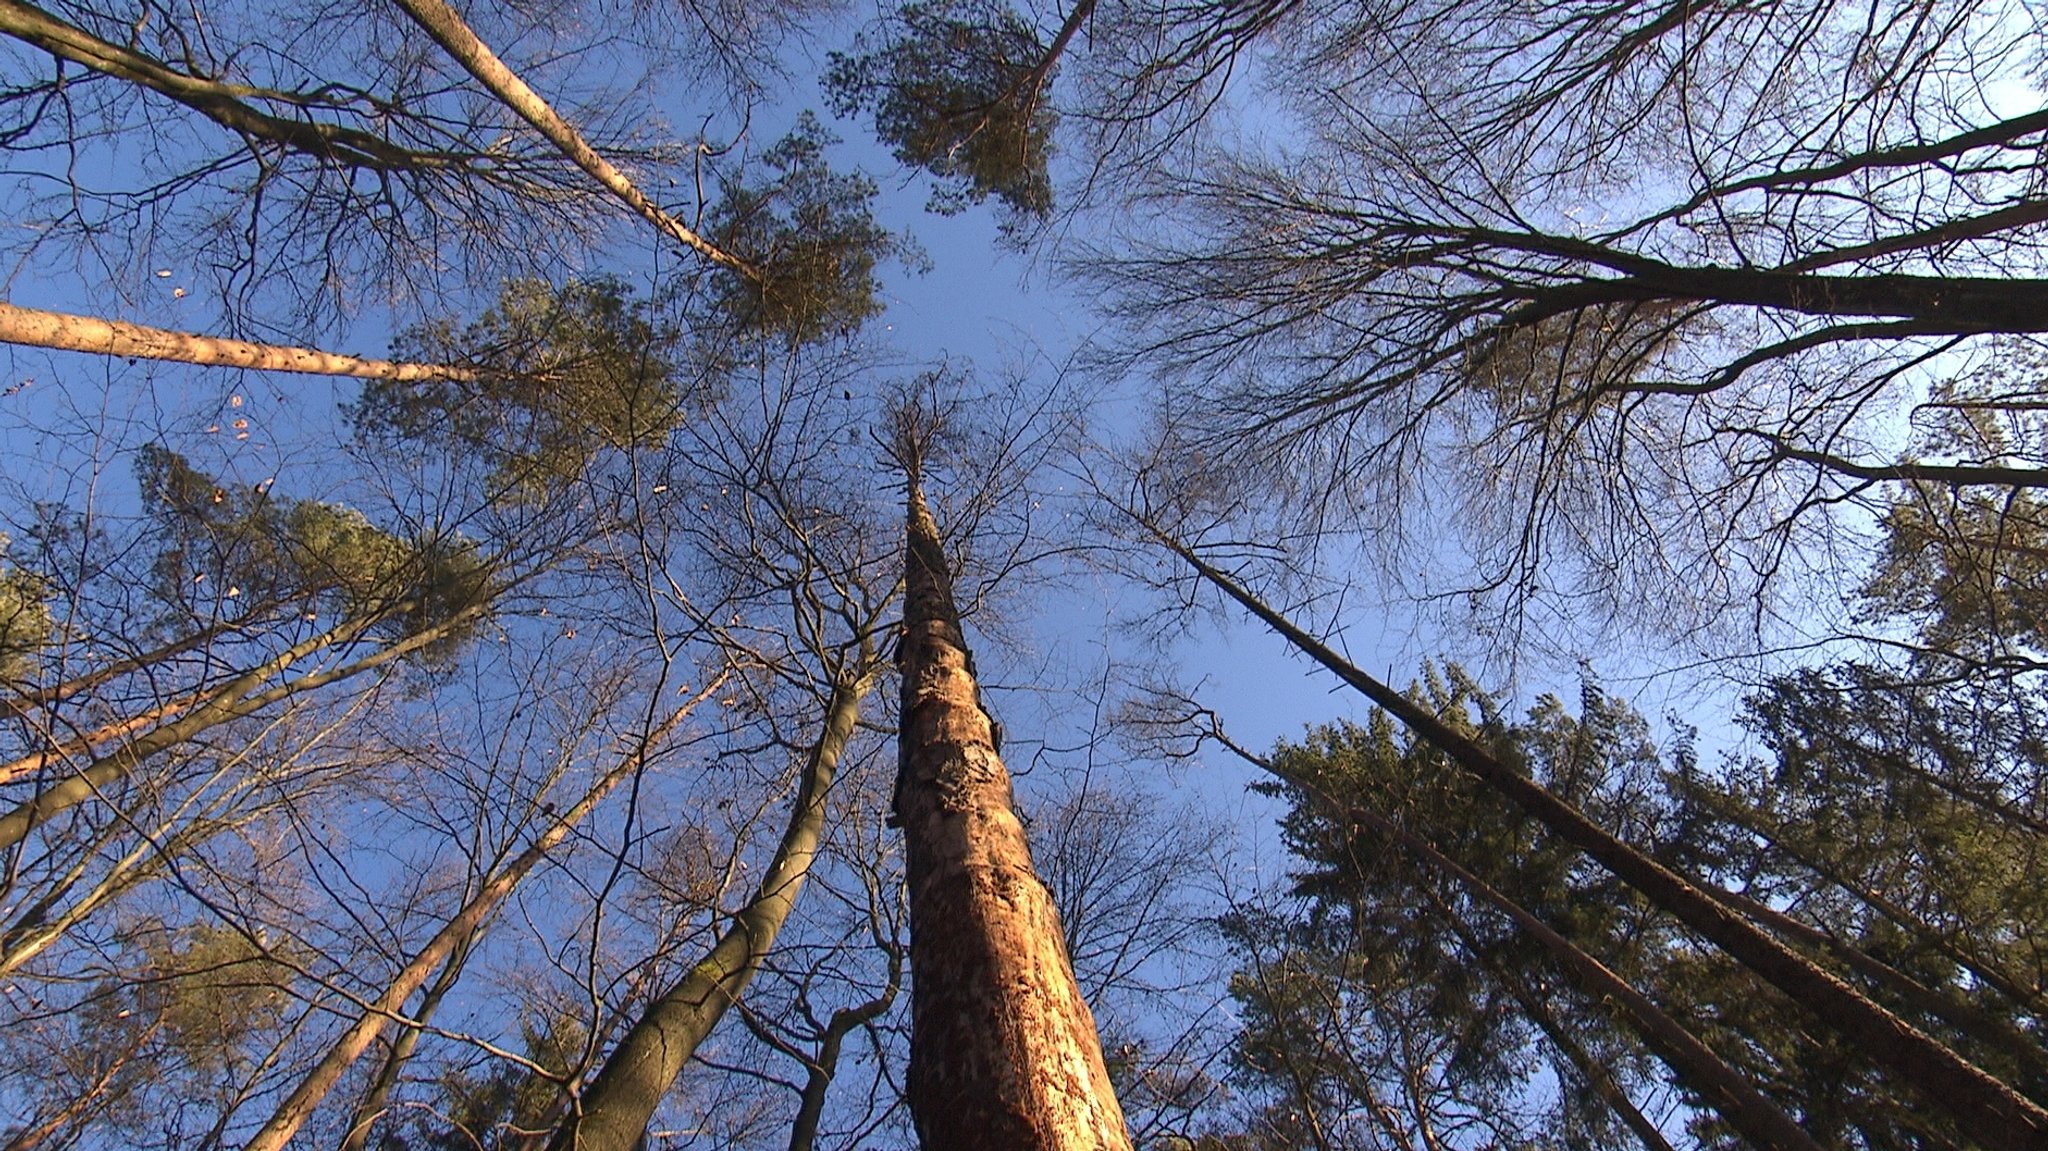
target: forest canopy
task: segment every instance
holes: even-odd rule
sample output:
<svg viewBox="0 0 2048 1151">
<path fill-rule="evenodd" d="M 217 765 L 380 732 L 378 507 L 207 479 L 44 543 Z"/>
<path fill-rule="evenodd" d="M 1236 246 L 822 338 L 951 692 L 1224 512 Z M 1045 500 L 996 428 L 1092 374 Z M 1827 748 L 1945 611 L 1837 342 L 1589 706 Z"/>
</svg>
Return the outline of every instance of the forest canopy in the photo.
<svg viewBox="0 0 2048 1151">
<path fill-rule="evenodd" d="M 1087 0 L 500 5 L 0 2 L 0 345 L 0 1147 L 31 1148 L 930 1148 L 1942 1151 L 2048 1149 L 2048 110 L 2048 13 L 2022 0 L 1558 1 Z"/>
</svg>

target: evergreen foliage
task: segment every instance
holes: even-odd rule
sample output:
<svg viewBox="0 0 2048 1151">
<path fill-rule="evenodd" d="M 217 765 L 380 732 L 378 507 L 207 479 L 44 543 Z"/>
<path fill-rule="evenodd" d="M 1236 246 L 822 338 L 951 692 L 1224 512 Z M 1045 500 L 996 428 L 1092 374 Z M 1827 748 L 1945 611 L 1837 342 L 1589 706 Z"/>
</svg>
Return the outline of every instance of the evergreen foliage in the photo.
<svg viewBox="0 0 2048 1151">
<path fill-rule="evenodd" d="M 938 178 L 927 210 L 953 215 L 995 196 L 1015 217 L 1045 217 L 1054 206 L 1048 166 L 1058 117 L 1046 95 L 1056 73 L 1035 28 L 1001 0 L 929 0 L 900 7 L 888 32 L 845 53 L 833 52 L 824 80 L 834 111 L 842 116 L 871 113 L 877 138 L 893 147 L 897 161 Z"/>
</svg>

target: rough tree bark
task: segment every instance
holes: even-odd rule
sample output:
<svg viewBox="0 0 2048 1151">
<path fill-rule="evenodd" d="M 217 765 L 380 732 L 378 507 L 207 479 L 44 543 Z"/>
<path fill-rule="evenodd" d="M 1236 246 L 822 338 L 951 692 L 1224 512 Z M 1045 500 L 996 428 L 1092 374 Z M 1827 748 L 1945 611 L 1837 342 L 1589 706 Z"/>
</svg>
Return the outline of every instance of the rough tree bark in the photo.
<svg viewBox="0 0 2048 1151">
<path fill-rule="evenodd" d="M 905 834 L 911 933 L 912 1034 L 907 1081 L 909 1104 L 921 1145 L 931 1151 L 975 1146 L 1000 1151 L 1127 1151 L 1132 1145 L 1108 1076 L 1092 1016 L 1074 980 L 1056 908 L 1034 871 L 1021 822 L 1013 811 L 1010 779 L 998 753 L 959 622 L 944 552 L 911 458 L 909 472 L 905 629 L 899 654 L 902 688 L 896 816 Z"/>
</svg>

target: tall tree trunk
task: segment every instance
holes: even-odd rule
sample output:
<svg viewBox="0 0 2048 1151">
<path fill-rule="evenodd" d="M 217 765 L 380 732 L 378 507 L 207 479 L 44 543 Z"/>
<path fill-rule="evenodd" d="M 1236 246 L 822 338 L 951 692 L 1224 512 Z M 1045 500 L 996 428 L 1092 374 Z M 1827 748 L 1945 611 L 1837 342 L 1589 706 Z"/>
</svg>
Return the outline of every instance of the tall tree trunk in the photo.
<svg viewBox="0 0 2048 1151">
<path fill-rule="evenodd" d="M 404 1003 L 460 948 L 468 946 L 518 884 L 619 784 L 643 767 L 655 744 L 724 682 L 718 677 L 636 742 L 636 746 L 588 789 L 578 803 L 560 815 L 534 843 L 489 879 L 441 930 L 404 966 L 351 1027 L 340 1036 L 246 1146 L 246 1151 L 281 1151 L 353 1065 L 392 1021 L 399 1020 Z"/>
<path fill-rule="evenodd" d="M 37 733 L 45 738 L 45 747 L 0 765 L 0 785 L 40 771 L 73 756 L 92 753 L 94 746 L 132 734 L 204 699 L 204 693 L 195 692 L 179 696 L 122 719 L 105 724 L 91 731 L 60 736 L 48 729 Z"/>
<path fill-rule="evenodd" d="M 772 947 L 799 894 L 818 849 L 825 822 L 828 797 L 840 758 L 856 730 L 859 706 L 872 687 L 876 673 L 865 650 L 858 669 L 842 669 L 828 702 L 822 734 L 809 752 L 787 827 L 757 891 L 708 953 L 683 979 L 653 1001 L 576 1100 L 549 1145 L 551 1151 L 630 1151 L 641 1143 L 653 1114 L 691 1056 L 741 994 Z"/>
<path fill-rule="evenodd" d="M 458 153 L 418 151 L 400 146 L 376 134 L 334 123 L 272 115 L 246 97 L 286 101 L 309 113 L 314 102 L 292 93 L 251 88 L 182 72 L 144 53 L 105 41 L 24 0 L 0 0 L 0 32 L 41 49 L 54 57 L 149 89 L 192 109 L 244 138 L 267 141 L 350 166 L 385 171 L 439 171 L 484 176 L 489 157 Z"/>
<path fill-rule="evenodd" d="M 1980 1009 L 1943 990 L 1928 986 L 1832 933 L 1813 926 L 1741 894 L 1709 886 L 1708 894 L 1784 937 L 1837 956 L 1844 964 L 1894 993 L 1900 1001 L 1928 1017 L 1940 1019 L 1989 1048 L 2013 1059 L 2036 1080 L 2029 1096 L 2043 1102 L 2043 1086 L 2048 1084 L 2048 1051 L 2009 1020 Z"/>
<path fill-rule="evenodd" d="M 87 316 L 37 310 L 0 302 L 0 342 L 111 356 L 295 373 L 409 381 L 433 379 L 467 382 L 479 378 L 475 369 L 461 366 L 399 362 L 363 358 L 300 347 L 263 344 L 157 328 Z"/>
<path fill-rule="evenodd" d="M 24 689 L 12 698 L 0 699 L 0 714 L 26 720 L 34 709 L 61 702 L 127 673 L 144 668 L 190 651 L 248 624 L 263 613 L 251 612 L 236 620 L 216 622 L 145 652 L 122 658 L 88 672 L 50 686 Z"/>
<path fill-rule="evenodd" d="M 1789 1151 L 1822 1151 L 1820 1145 L 1749 1081 L 1632 985 L 1503 893 L 1437 850 L 1434 846 L 1371 809 L 1349 805 L 1343 814 L 1396 840 L 1415 857 L 1455 879 L 1484 902 L 1498 909 L 1543 946 L 1593 1001 L 1614 1003 L 1649 1047 L 1671 1068 L 1680 1084 L 1705 1101 L 1754 1146 Z"/>
<path fill-rule="evenodd" d="M 1614 837 L 1553 793 L 1505 765 L 1412 700 L 1354 666 L 1169 535 L 1146 522 L 1147 531 L 1214 585 L 1302 651 L 1524 810 L 1555 835 L 1590 855 L 1616 876 L 1814 1014 L 1956 1118 L 1963 1133 L 1988 1148 L 2035 1151 L 2048 1150 L 2048 1111 L 1884 1008 L 1706 894 L 1696 882 L 1680 876 Z"/>
<path fill-rule="evenodd" d="M 763 277 L 757 269 L 698 234 L 658 206 L 590 144 L 487 46 L 444 0 L 396 0 L 413 21 L 502 102 L 550 141 L 558 150 L 654 227 L 718 264 L 757 282 Z"/>
<path fill-rule="evenodd" d="M 1465 950 L 1489 971 L 1581 1079 L 1585 1087 L 1599 1097 L 1617 1119 L 1632 1132 L 1646 1151 L 1675 1151 L 1669 1141 L 1632 1100 L 1608 1068 L 1595 1058 L 1569 1029 L 1538 988 L 1531 987 L 1524 970 L 1517 970 L 1483 948 L 1456 916 L 1451 907 L 1433 890 L 1426 890 L 1432 905 L 1443 915 Z"/>
<path fill-rule="evenodd" d="M 370 1086 L 356 1106 L 348 1128 L 339 1151 L 367 1151 L 372 1130 L 388 1110 L 390 1095 L 417 1047 L 424 1030 L 442 1001 L 459 980 L 474 940 L 473 936 L 457 943 L 438 976 L 425 992 L 418 1007 L 396 1037 Z"/>
<path fill-rule="evenodd" d="M 1033 869 L 1022 825 L 1013 810 L 1010 779 L 999 757 L 958 618 L 945 556 L 912 459 L 909 463 L 905 629 L 900 652 L 902 687 L 896 814 L 905 834 L 911 936 L 912 1035 L 907 1080 L 909 1106 L 922 1147 L 932 1151 L 979 1147 L 1000 1151 L 1129 1151 L 1129 1136 L 1104 1063 L 1094 1022 L 1074 979 L 1056 909 Z"/>
<path fill-rule="evenodd" d="M 1950 939 L 1895 902 L 1870 889 L 1822 859 L 1798 846 L 1754 809 L 1729 803 L 1709 792 L 1694 789 L 1694 797 L 1722 819 L 1763 840 L 1770 847 L 1889 920 L 1915 942 L 1931 948 L 1948 961 L 1969 972 L 1974 979 L 2002 994 L 2013 1004 L 2039 1021 L 2048 1021 L 2048 1001 L 2044 1001 L 2037 986 L 2032 988 L 1988 958 Z"/>
<path fill-rule="evenodd" d="M 62 898 L 112 840 L 103 836 L 93 853 L 81 856 L 71 867 L 65 877 L 24 910 L 0 935 L 0 978 L 26 964 L 102 906 L 160 874 L 173 862 L 182 859 L 193 847 L 233 824 L 221 823 L 173 832 L 171 819 L 158 823 L 153 834 L 138 836 L 136 844 L 110 865 L 107 872 L 88 892 L 69 907 L 58 911 Z M 135 825 L 133 814 L 127 814 L 115 825 L 124 831 Z"/>
</svg>

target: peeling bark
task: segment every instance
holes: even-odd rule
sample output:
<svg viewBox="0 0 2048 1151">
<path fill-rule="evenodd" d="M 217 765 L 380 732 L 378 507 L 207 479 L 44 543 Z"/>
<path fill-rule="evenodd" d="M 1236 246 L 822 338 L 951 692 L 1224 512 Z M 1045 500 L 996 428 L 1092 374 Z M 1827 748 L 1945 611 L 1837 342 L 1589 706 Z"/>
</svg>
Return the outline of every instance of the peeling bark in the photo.
<svg viewBox="0 0 2048 1151">
<path fill-rule="evenodd" d="M 1033 868 L 1022 825 L 1013 810 L 1010 778 L 996 750 L 990 717 L 983 711 L 937 530 L 913 470 L 909 493 L 905 632 L 901 646 L 902 700 L 896 816 L 905 834 L 911 930 L 912 1034 L 907 1080 L 909 1104 L 921 1145 L 930 1151 L 976 1146 L 1002 1151 L 1129 1151 L 1130 1139 L 1107 1073 L 1092 1015 L 1075 982 L 1056 909 Z"/>
</svg>

